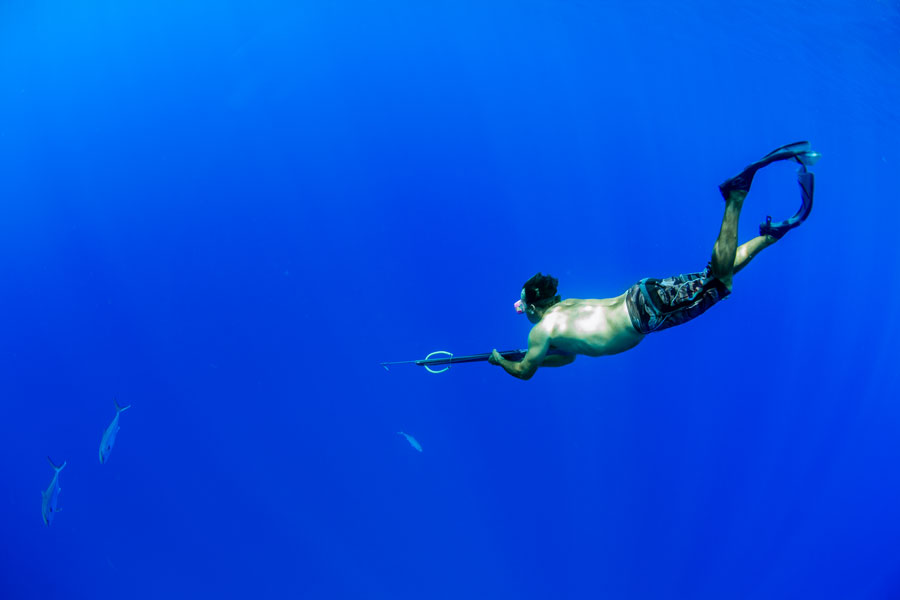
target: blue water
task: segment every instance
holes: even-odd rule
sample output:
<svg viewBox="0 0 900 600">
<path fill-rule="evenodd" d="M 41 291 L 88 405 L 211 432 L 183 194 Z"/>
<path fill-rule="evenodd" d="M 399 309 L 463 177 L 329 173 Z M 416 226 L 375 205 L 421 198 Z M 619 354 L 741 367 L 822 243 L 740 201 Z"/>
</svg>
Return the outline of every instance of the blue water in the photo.
<svg viewBox="0 0 900 600">
<path fill-rule="evenodd" d="M 900 466 L 898 179 L 900 175 L 900 8 L 888 1 L 632 3 L 545 0 L 434 2 L 76 2 L 11 0 L 0 5 L 0 532 L 0 598 L 332 598 L 887 599 L 900 597 Z M 488 364 L 460 365 L 438 376 L 411 365 L 384 372 L 378 362 L 419 358 L 434 350 L 470 353 L 525 346 L 529 325 L 511 309 L 523 282 L 539 270 L 557 276 L 563 297 L 615 297 L 640 278 L 701 270 L 708 259 L 724 210 L 715 185 L 775 147 L 802 138 L 820 152 L 815 208 L 809 220 L 739 273 L 731 298 L 689 324 L 654 334 L 628 353 L 542 370 L 525 383 Z M 740 237 L 750 239 L 766 215 L 787 218 L 799 205 L 793 168 L 782 162 L 760 172 L 744 208 Z M 49 528 L 41 521 L 40 495 L 53 477 L 45 456 L 62 463 L 60 511 Z M 128 409 L 107 464 L 98 460 L 100 436 L 115 414 L 113 398 Z M 397 431 L 415 435 L 424 452 L 413 449 Z"/>
</svg>

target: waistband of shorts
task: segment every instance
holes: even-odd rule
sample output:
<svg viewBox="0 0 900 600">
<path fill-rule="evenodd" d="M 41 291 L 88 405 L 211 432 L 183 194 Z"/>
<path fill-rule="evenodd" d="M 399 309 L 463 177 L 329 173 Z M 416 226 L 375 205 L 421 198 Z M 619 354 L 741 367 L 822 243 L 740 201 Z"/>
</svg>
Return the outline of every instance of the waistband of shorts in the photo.
<svg viewBox="0 0 900 600">
<path fill-rule="evenodd" d="M 645 280 L 641 280 L 630 287 L 626 293 L 625 301 L 628 314 L 632 325 L 636 332 L 646 335 L 641 317 L 641 309 L 635 305 L 634 296 L 642 294 Z"/>
</svg>

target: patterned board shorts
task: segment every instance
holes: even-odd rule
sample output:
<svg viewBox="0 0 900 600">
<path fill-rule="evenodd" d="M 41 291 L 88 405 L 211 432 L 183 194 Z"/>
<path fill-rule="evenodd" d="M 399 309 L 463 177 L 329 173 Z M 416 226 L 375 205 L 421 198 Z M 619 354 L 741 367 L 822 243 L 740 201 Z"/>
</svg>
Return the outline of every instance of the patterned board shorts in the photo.
<svg viewBox="0 0 900 600">
<path fill-rule="evenodd" d="M 717 302 L 730 294 L 728 288 L 718 279 L 712 276 L 709 264 L 704 271 L 661 279 L 645 278 L 628 289 L 626 296 L 627 308 L 634 328 L 641 333 L 645 334 L 666 329 L 686 322 L 700 315 Z"/>
</svg>

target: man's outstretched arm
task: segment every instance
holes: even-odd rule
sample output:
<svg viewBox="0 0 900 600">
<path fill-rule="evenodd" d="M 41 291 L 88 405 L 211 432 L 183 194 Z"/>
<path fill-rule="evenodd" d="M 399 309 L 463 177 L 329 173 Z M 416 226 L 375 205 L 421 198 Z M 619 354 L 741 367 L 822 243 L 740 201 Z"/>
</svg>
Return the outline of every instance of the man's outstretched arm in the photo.
<svg viewBox="0 0 900 600">
<path fill-rule="evenodd" d="M 534 327 L 529 334 L 529 347 L 523 359 L 518 362 L 510 361 L 502 357 L 497 350 L 493 351 L 489 363 L 501 366 L 509 374 L 520 379 L 527 380 L 531 378 L 540 366 L 562 366 L 570 363 L 574 360 L 574 356 L 568 357 L 546 356 L 550 346 L 549 336 L 539 327 Z"/>
</svg>

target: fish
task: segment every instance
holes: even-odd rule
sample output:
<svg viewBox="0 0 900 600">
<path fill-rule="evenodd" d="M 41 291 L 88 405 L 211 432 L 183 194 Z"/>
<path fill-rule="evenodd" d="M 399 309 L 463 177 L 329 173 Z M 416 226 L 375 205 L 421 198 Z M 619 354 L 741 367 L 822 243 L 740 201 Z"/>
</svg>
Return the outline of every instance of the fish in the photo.
<svg viewBox="0 0 900 600">
<path fill-rule="evenodd" d="M 57 508 L 58 498 L 61 489 L 59 485 L 59 473 L 66 465 L 65 461 L 59 466 L 55 465 L 48 455 L 47 459 L 55 471 L 55 473 L 52 480 L 46 491 L 42 491 L 42 517 L 44 522 L 48 527 L 52 523 L 55 513 L 62 511 Z"/>
<path fill-rule="evenodd" d="M 104 464 L 108 459 L 110 453 L 115 442 L 116 435 L 120 429 L 119 424 L 119 417 L 120 413 L 130 408 L 131 405 L 120 407 L 114 399 L 114 403 L 116 410 L 116 415 L 110 424 L 106 429 L 102 437 L 99 450 L 99 459 L 101 464 Z"/>
<path fill-rule="evenodd" d="M 423 451 L 422 447 L 418 441 L 412 436 L 408 434 L 398 430 L 397 434 L 405 437 L 408 442 L 413 448 L 419 452 Z"/>
</svg>

